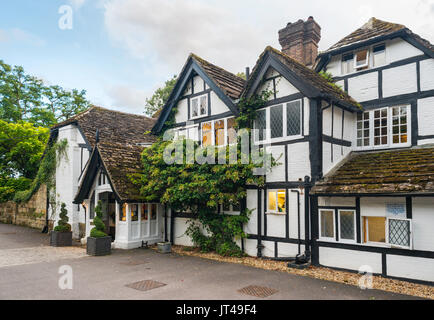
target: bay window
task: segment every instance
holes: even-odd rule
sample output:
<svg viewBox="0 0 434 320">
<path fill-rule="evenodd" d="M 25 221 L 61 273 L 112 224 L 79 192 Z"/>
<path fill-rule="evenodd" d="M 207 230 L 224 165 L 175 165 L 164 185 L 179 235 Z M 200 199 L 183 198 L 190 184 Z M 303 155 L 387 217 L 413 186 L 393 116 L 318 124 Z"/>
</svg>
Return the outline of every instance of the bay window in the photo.
<svg viewBox="0 0 434 320">
<path fill-rule="evenodd" d="M 255 142 L 270 141 L 278 141 L 283 140 L 289 137 L 297 137 L 302 135 L 302 104 L 301 100 L 297 100 L 288 103 L 272 106 L 258 111 L 254 126 L 255 132 Z"/>
<path fill-rule="evenodd" d="M 408 146 L 410 142 L 409 134 L 410 114 L 410 105 L 401 105 L 364 112 L 357 115 L 357 147 L 360 148 L 397 147 Z"/>
<path fill-rule="evenodd" d="M 267 198 L 268 208 L 267 212 L 270 213 L 281 214 L 285 214 L 286 212 L 286 190 L 270 190 L 269 189 Z"/>
</svg>

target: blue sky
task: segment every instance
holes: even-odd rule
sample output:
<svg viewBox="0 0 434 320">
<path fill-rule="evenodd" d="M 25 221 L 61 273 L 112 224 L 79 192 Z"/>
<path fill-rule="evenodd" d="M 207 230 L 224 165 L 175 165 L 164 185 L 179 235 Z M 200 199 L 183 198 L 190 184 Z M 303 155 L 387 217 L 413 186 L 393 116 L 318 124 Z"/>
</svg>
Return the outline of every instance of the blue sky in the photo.
<svg viewBox="0 0 434 320">
<path fill-rule="evenodd" d="M 66 88 L 86 89 L 90 100 L 95 104 L 128 112 L 143 113 L 144 99 L 166 80 L 180 71 L 189 53 L 193 52 L 235 73 L 244 70 L 246 66 L 252 67 L 267 44 L 280 49 L 277 39 L 277 31 L 288 23 L 313 15 L 323 29 L 320 49 L 324 50 L 360 26 L 372 16 L 382 19 L 403 24 L 434 43 L 434 0 L 397 0 L 392 2 L 385 0 L 366 0 L 362 2 L 334 0 L 308 0 L 302 1 L 277 0 L 271 1 L 191 0 L 17 0 L 13 1 L 3 1 L 0 13 L 0 58 L 9 64 L 21 65 L 30 73 L 50 84 L 58 84 Z M 62 5 L 70 5 L 73 11 L 73 30 L 61 30 L 57 24 L 62 15 L 57 12 Z"/>
</svg>

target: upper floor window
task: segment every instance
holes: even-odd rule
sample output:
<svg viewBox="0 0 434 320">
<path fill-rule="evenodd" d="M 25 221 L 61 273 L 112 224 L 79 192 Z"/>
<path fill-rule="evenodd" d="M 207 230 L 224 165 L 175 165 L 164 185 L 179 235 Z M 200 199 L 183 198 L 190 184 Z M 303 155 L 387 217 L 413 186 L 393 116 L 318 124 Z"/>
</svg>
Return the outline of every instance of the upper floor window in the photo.
<svg viewBox="0 0 434 320">
<path fill-rule="evenodd" d="M 201 139 L 202 147 L 205 147 L 213 145 L 218 146 L 223 146 L 232 144 L 237 142 L 237 134 L 235 130 L 235 118 L 227 118 L 213 121 L 203 122 L 201 125 Z"/>
<path fill-rule="evenodd" d="M 198 141 L 198 125 L 194 125 L 192 126 L 184 127 L 179 129 L 175 129 L 174 132 L 174 138 L 175 140 L 182 139 L 188 139 L 196 141 Z"/>
<path fill-rule="evenodd" d="M 392 147 L 407 146 L 410 142 L 409 134 L 410 130 L 410 105 L 402 105 L 398 106 L 388 107 L 365 112 L 357 115 L 357 148 Z"/>
<path fill-rule="evenodd" d="M 342 74 L 348 74 L 353 72 L 354 70 L 354 54 L 352 53 L 348 54 L 344 54 L 342 57 Z"/>
<path fill-rule="evenodd" d="M 193 98 L 191 98 L 190 103 L 190 117 L 191 119 L 203 117 L 208 115 L 208 95 L 206 94 L 204 95 Z"/>
<path fill-rule="evenodd" d="M 386 64 L 386 59 L 385 44 L 381 44 L 373 47 L 373 66 L 376 67 L 381 66 Z"/>
<path fill-rule="evenodd" d="M 301 136 L 302 134 L 301 130 L 302 108 L 301 100 L 299 100 L 288 103 L 269 107 L 258 111 L 254 126 L 255 132 L 255 141 L 280 140 L 289 137 Z"/>
<path fill-rule="evenodd" d="M 378 67 L 386 64 L 386 45 L 383 43 L 372 47 L 348 53 L 342 55 L 341 70 L 343 75 L 352 73 L 356 71 L 360 71 L 365 70 L 371 67 Z"/>
<path fill-rule="evenodd" d="M 368 49 L 364 49 L 357 52 L 356 52 L 355 56 L 354 65 L 355 69 L 359 71 L 359 70 L 363 70 L 368 68 L 369 64 L 369 51 Z"/>
</svg>

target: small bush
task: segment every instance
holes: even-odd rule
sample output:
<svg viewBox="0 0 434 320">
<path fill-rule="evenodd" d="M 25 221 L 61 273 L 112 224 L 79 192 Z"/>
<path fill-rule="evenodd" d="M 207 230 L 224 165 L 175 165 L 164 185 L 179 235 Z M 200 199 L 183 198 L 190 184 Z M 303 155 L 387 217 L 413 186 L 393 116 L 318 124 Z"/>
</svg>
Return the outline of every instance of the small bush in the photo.
<svg viewBox="0 0 434 320">
<path fill-rule="evenodd" d="M 95 227 L 91 229 L 90 235 L 91 237 L 96 238 L 101 238 L 109 236 L 105 233 L 106 228 L 104 223 L 102 220 L 102 210 L 101 208 L 102 204 L 100 200 L 95 208 L 95 215 L 96 215 L 93 221 Z"/>
<path fill-rule="evenodd" d="M 72 225 L 68 224 L 69 219 L 67 215 L 67 213 L 66 204 L 64 203 L 61 204 L 60 215 L 60 219 L 57 226 L 54 229 L 54 231 L 61 232 L 70 232 L 71 230 L 71 226 Z"/>
</svg>

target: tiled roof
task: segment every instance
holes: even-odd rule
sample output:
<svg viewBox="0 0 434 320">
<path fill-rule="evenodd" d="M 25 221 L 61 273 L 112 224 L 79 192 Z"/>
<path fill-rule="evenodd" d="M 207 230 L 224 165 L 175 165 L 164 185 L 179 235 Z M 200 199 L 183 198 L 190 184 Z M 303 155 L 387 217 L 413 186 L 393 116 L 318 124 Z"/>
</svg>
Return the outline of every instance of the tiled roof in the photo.
<svg viewBox="0 0 434 320">
<path fill-rule="evenodd" d="M 434 193 L 434 146 L 427 147 L 416 147 L 411 149 L 374 152 L 352 153 L 348 159 L 344 161 L 342 165 L 336 169 L 332 173 L 316 184 L 312 190 L 312 194 L 393 194 L 401 193 L 403 194 L 430 194 Z"/>
<path fill-rule="evenodd" d="M 240 77 L 217 66 L 212 64 L 205 60 L 194 54 L 189 55 L 198 63 L 207 74 L 224 93 L 229 97 L 234 100 L 239 98 L 244 88 L 246 81 Z"/>
<path fill-rule="evenodd" d="M 326 51 L 321 53 L 321 55 L 358 43 L 362 43 L 369 40 L 379 37 L 387 36 L 401 31 L 406 33 L 414 38 L 414 39 L 427 48 L 433 51 L 434 50 L 434 46 L 428 41 L 415 34 L 405 26 L 400 24 L 393 23 L 380 20 L 373 17 L 364 25 L 360 28 L 356 30 L 349 35 L 345 37 L 335 44 Z"/>
<path fill-rule="evenodd" d="M 275 56 L 291 71 L 302 81 L 317 89 L 323 94 L 337 101 L 345 102 L 355 108 L 360 108 L 360 104 L 352 98 L 344 91 L 337 86 L 329 82 L 323 77 L 311 69 L 300 63 L 278 50 L 268 46 L 258 59 L 257 63 L 252 72 L 250 79 L 255 79 L 255 74 L 259 71 L 263 58 L 267 52 Z M 251 82 L 247 85 L 246 91 L 248 90 Z"/>
<path fill-rule="evenodd" d="M 145 144 L 156 141 L 156 137 L 149 134 L 145 135 L 144 133 L 150 131 L 155 123 L 155 119 L 139 115 L 125 113 L 94 106 L 87 110 L 64 122 L 58 124 L 52 128 L 61 128 L 66 125 L 76 123 L 79 127 L 93 148 L 95 145 L 96 130 L 99 129 L 99 138 L 98 149 L 101 157 L 115 190 L 123 200 L 130 200 L 137 199 L 139 191 L 131 182 L 129 176 L 132 173 L 138 173 L 141 169 L 141 163 L 140 158 Z"/>
</svg>

